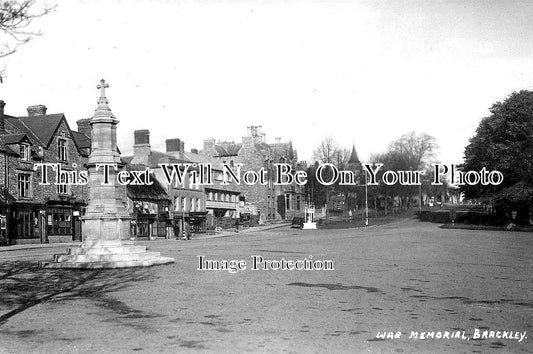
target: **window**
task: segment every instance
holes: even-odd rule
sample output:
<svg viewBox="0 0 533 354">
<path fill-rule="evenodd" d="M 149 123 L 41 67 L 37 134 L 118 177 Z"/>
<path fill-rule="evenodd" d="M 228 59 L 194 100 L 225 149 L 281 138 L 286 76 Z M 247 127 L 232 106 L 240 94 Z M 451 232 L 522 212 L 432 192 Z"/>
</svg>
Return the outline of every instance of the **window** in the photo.
<svg viewBox="0 0 533 354">
<path fill-rule="evenodd" d="M 50 208 L 47 217 L 47 231 L 49 235 L 72 235 L 72 222 L 71 211 L 70 209 L 54 208 Z"/>
<path fill-rule="evenodd" d="M 30 161 L 30 146 L 27 144 L 20 144 L 19 146 L 20 158 L 21 160 L 26 161 Z"/>
<path fill-rule="evenodd" d="M 57 185 L 57 190 L 58 194 L 68 194 L 69 190 L 68 191 L 68 186 L 66 183 L 67 175 L 65 174 L 61 174 L 59 183 Z"/>
<path fill-rule="evenodd" d="M 296 199 L 296 209 L 299 210 L 301 209 L 301 196 L 297 196 Z"/>
<path fill-rule="evenodd" d="M 58 194 L 68 194 L 68 185 L 64 184 L 58 184 L 57 186 L 57 190 Z"/>
<path fill-rule="evenodd" d="M 285 196 L 286 200 L 286 210 L 290 210 L 290 195 L 288 194 Z"/>
<path fill-rule="evenodd" d="M 190 198 L 190 211 L 194 211 L 195 207 L 194 200 L 194 198 Z"/>
<path fill-rule="evenodd" d="M 64 139 L 58 139 L 57 145 L 58 159 L 58 160 L 63 161 L 67 161 L 67 141 Z"/>
<path fill-rule="evenodd" d="M 174 210 L 176 211 L 180 211 L 180 197 L 176 197 L 175 199 L 175 203 Z"/>
<path fill-rule="evenodd" d="M 201 211 L 201 202 L 200 198 L 197 198 L 196 203 L 196 205 L 197 211 Z"/>
<path fill-rule="evenodd" d="M 183 197 L 181 199 L 181 211 L 186 211 L 187 206 L 186 205 L 186 199 L 187 198 Z"/>
<path fill-rule="evenodd" d="M 32 197 L 31 196 L 31 185 L 30 187 L 31 181 L 31 176 L 28 174 L 19 174 L 18 177 L 18 187 L 19 197 L 24 198 Z"/>
<path fill-rule="evenodd" d="M 208 199 L 209 200 L 213 200 L 213 192 L 209 192 Z"/>
</svg>

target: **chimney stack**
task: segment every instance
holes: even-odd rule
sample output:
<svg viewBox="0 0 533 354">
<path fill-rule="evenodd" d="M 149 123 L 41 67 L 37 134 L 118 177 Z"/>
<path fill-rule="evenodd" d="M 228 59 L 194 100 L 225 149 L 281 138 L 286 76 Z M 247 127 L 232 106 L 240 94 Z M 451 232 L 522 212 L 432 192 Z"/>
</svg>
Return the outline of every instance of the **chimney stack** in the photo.
<svg viewBox="0 0 533 354">
<path fill-rule="evenodd" d="M 198 154 L 199 153 L 198 149 L 194 148 L 192 148 L 191 151 L 191 153 L 196 154 Z"/>
<path fill-rule="evenodd" d="M 166 152 L 178 152 L 180 151 L 181 141 L 179 138 L 175 138 L 173 139 L 168 139 L 164 142 L 166 142 Z"/>
<path fill-rule="evenodd" d="M 5 125 L 4 112 L 5 102 L 2 100 L 0 100 L 0 134 L 4 134 L 5 132 Z"/>
<path fill-rule="evenodd" d="M 90 138 L 91 138 L 91 132 L 90 119 L 88 118 L 84 119 L 81 119 L 76 122 L 78 127 L 78 132 L 83 134 Z"/>
<path fill-rule="evenodd" d="M 134 144 L 133 148 L 134 156 L 131 162 L 133 164 L 148 164 L 148 157 L 151 153 L 151 149 L 149 137 L 150 133 L 149 130 L 143 129 L 145 130 L 134 130 Z"/>
<path fill-rule="evenodd" d="M 254 126 L 248 126 L 247 129 L 247 136 L 243 138 L 243 143 L 245 144 L 262 143 L 265 141 L 265 135 L 262 131 L 262 126 L 258 125 Z"/>
<path fill-rule="evenodd" d="M 28 106 L 27 108 L 28 116 L 31 117 L 42 115 L 46 115 L 47 107 L 43 105 L 35 105 L 33 106 Z"/>
<path fill-rule="evenodd" d="M 150 145 L 149 137 L 150 133 L 149 130 L 144 129 L 142 130 L 135 130 L 134 133 L 134 145 Z"/>
<path fill-rule="evenodd" d="M 203 140 L 203 151 L 205 154 L 213 156 L 216 155 L 215 144 L 215 139 L 213 138 L 208 138 Z"/>
</svg>

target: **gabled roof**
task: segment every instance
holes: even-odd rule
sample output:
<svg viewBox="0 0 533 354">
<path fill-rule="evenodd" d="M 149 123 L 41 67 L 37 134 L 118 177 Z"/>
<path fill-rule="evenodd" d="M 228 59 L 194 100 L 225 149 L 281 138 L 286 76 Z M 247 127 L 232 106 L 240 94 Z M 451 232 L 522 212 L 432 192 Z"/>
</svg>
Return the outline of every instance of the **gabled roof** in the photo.
<svg viewBox="0 0 533 354">
<path fill-rule="evenodd" d="M 5 144 L 18 144 L 23 141 L 32 143 L 31 142 L 29 138 L 28 138 L 26 134 L 7 134 L 2 137 Z"/>
<path fill-rule="evenodd" d="M 34 134 L 32 130 L 27 127 L 21 120 L 15 117 L 6 115 L 5 114 L 4 118 L 6 129 L 9 133 L 10 130 L 13 134 L 22 133 L 26 134 L 30 139 L 34 145 L 44 145 L 42 141 Z"/>
<path fill-rule="evenodd" d="M 19 117 L 19 120 L 35 134 L 45 147 L 48 147 L 50 143 L 62 120 L 66 120 L 64 114 L 60 113 L 61 114 L 55 114 L 43 115 Z"/>
</svg>

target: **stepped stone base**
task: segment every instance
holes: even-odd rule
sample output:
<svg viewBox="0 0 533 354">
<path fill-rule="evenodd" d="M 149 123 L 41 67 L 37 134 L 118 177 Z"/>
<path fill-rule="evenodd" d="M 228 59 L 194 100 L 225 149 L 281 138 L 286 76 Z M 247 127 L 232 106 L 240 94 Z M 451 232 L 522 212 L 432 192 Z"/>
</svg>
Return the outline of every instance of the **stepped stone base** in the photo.
<svg viewBox="0 0 533 354">
<path fill-rule="evenodd" d="M 303 229 L 317 229 L 317 227 L 316 222 L 307 222 L 303 223 Z"/>
<path fill-rule="evenodd" d="M 84 243 L 79 247 L 67 248 L 67 254 L 55 254 L 53 262 L 40 262 L 40 268 L 62 268 L 85 269 L 117 268 L 134 267 L 143 267 L 171 263 L 175 262 L 174 258 L 166 257 L 161 256 L 159 252 L 147 252 L 146 247 L 134 245 L 132 241 L 106 241 L 93 244 Z"/>
</svg>

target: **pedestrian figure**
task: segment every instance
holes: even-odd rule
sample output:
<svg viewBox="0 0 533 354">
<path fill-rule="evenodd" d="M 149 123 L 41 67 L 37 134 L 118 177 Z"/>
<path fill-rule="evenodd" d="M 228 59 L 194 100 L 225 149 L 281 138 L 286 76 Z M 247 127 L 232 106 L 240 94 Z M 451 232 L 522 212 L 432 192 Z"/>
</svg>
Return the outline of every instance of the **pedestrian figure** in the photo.
<svg viewBox="0 0 533 354">
<path fill-rule="evenodd" d="M 174 233 L 176 238 L 179 238 L 180 229 L 179 224 L 178 222 L 175 222 L 174 227 Z"/>
<path fill-rule="evenodd" d="M 191 228 L 189 224 L 190 223 L 185 223 L 184 236 L 184 240 L 190 240 L 191 234 Z"/>
</svg>

